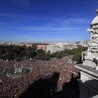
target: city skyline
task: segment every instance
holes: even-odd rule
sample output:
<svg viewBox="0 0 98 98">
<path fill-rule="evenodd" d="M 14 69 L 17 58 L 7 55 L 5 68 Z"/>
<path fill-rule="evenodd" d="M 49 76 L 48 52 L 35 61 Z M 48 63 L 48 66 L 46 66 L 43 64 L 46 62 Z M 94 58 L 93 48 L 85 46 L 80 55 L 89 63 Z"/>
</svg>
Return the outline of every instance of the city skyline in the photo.
<svg viewBox="0 0 98 98">
<path fill-rule="evenodd" d="M 87 32 L 87 30 L 89 27 L 92 20 L 96 15 L 96 13 L 95 12 L 98 7 L 98 1 L 96 0 L 53 0 L 4 0 L 0 0 L 0 41 L 9 42 L 15 41 L 22 42 L 37 42 L 56 41 L 80 41 L 89 39 L 89 32 Z"/>
</svg>

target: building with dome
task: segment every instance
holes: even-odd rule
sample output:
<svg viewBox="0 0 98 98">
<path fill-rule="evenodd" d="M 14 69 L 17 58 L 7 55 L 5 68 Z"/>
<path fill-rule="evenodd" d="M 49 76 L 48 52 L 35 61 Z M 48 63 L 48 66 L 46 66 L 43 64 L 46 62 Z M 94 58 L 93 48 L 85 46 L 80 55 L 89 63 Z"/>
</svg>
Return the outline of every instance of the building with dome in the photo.
<svg viewBox="0 0 98 98">
<path fill-rule="evenodd" d="M 78 67 L 80 74 L 79 84 L 80 86 L 79 85 L 80 89 L 80 98 L 98 98 L 98 8 L 96 11 L 97 16 L 96 14 L 96 16 L 92 21 L 90 25 L 90 28 L 86 30 L 90 33 L 90 36 L 88 46 L 88 50 L 84 52 L 83 51 L 82 57 L 83 57 L 82 61 L 83 59 L 83 64 L 79 64 L 75 65 L 77 69 Z"/>
<path fill-rule="evenodd" d="M 86 30 L 90 33 L 90 37 L 88 45 L 88 51 L 84 54 L 84 58 L 83 65 L 86 65 L 92 67 L 97 70 L 98 70 L 98 66 L 97 68 L 98 62 L 98 8 L 96 11 L 97 16 L 96 14 L 96 16 L 92 21 L 90 25 L 90 28 Z"/>
</svg>

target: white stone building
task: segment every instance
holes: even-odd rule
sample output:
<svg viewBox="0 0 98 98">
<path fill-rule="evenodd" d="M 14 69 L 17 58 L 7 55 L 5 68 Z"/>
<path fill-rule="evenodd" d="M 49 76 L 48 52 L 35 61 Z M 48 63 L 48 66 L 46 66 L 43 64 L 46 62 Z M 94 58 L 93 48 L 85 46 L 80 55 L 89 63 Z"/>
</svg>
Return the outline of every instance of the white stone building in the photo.
<svg viewBox="0 0 98 98">
<path fill-rule="evenodd" d="M 65 49 L 72 49 L 77 48 L 77 45 L 74 43 L 55 43 L 53 44 L 47 45 L 47 50 L 46 48 L 47 53 L 49 50 L 51 54 L 52 53 L 59 51 L 63 51 Z"/>
<path fill-rule="evenodd" d="M 93 20 L 91 23 L 90 28 L 89 30 L 88 28 L 88 30 L 90 34 L 90 40 L 88 45 L 88 49 L 86 53 L 85 51 L 83 54 L 83 64 L 74 65 L 77 66 L 75 67 L 79 69 L 81 75 L 79 76 L 81 76 L 79 81 L 80 87 L 80 98 L 98 98 L 98 10 L 96 10 L 97 15 Z"/>
<path fill-rule="evenodd" d="M 68 49 L 68 43 L 65 44 L 61 43 L 57 43 L 55 44 L 47 45 L 47 50 L 46 48 L 47 53 L 49 50 L 51 54 L 52 53 L 59 51 L 63 51 L 64 49 Z"/>
<path fill-rule="evenodd" d="M 88 31 L 90 34 L 90 40 L 88 44 L 88 48 L 87 55 L 85 57 L 85 62 L 84 60 L 83 65 L 87 65 L 93 67 L 93 68 L 97 68 L 98 56 L 98 15 L 93 19 L 92 23 L 91 21 L 90 29 L 88 29 Z M 97 14 L 98 14 L 98 10 L 97 9 Z M 84 55 L 85 55 L 85 54 L 84 53 Z"/>
</svg>

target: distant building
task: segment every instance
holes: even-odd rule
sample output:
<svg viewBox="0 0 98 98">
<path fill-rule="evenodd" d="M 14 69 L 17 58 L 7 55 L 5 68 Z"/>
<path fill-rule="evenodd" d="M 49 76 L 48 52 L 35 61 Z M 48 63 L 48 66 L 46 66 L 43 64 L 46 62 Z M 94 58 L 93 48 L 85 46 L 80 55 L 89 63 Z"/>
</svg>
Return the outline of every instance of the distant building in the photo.
<svg viewBox="0 0 98 98">
<path fill-rule="evenodd" d="M 21 46 L 32 47 L 32 43 L 20 43 L 17 45 Z"/>
<path fill-rule="evenodd" d="M 74 43 L 69 43 L 68 45 L 68 49 L 73 49 L 78 47 L 79 46 Z"/>
<path fill-rule="evenodd" d="M 40 49 L 45 50 L 46 52 L 47 46 L 49 44 L 42 43 L 44 44 L 40 43 L 42 44 L 37 44 L 37 50 Z"/>
<path fill-rule="evenodd" d="M 47 53 L 49 50 L 51 54 L 52 53 L 59 51 L 57 52 L 62 51 L 65 49 L 71 49 L 76 48 L 78 47 L 74 44 L 62 43 L 54 43 L 56 44 L 47 45 L 47 51 L 46 49 Z"/>
<path fill-rule="evenodd" d="M 0 46 L 1 45 L 5 44 L 5 42 L 0 42 Z"/>
<path fill-rule="evenodd" d="M 86 40 L 82 42 L 82 46 L 84 47 L 88 47 L 89 40 Z"/>
</svg>

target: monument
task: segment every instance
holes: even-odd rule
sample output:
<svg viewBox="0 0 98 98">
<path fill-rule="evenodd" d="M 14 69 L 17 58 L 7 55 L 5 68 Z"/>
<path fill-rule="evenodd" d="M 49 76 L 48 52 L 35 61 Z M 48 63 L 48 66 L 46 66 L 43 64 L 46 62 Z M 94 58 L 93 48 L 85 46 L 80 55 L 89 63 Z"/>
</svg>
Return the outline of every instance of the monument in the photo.
<svg viewBox="0 0 98 98">
<path fill-rule="evenodd" d="M 23 76 L 27 74 L 32 72 L 32 68 L 29 66 L 24 66 L 20 63 L 15 63 L 13 68 L 12 68 L 8 70 L 4 72 L 6 73 L 4 73 L 6 77 L 14 78 L 18 78 Z"/>
<path fill-rule="evenodd" d="M 17 73 L 22 73 L 23 67 L 23 65 L 18 63 L 15 63 L 14 66 L 14 71 L 15 75 Z"/>
<path fill-rule="evenodd" d="M 88 49 L 85 53 L 84 51 L 82 55 L 84 57 L 82 57 L 83 59 L 83 64 L 76 64 L 75 67 L 78 68 L 78 69 L 80 73 L 79 86 L 80 84 L 79 88 L 80 86 L 80 98 L 98 98 L 98 8 L 96 11 L 97 16 L 96 14 L 96 16 L 92 21 L 90 25 L 90 28 L 86 30 L 90 33 L 90 37 L 88 45 Z"/>
<path fill-rule="evenodd" d="M 97 68 L 98 62 L 98 8 L 96 11 L 97 16 L 95 17 L 91 23 L 90 28 L 86 30 L 90 33 L 90 37 L 88 45 L 88 49 L 87 53 L 84 54 L 84 58 L 83 65 L 89 66 L 93 68 L 98 70 L 98 66 Z"/>
</svg>

